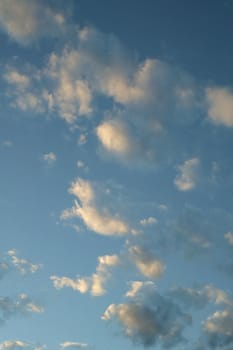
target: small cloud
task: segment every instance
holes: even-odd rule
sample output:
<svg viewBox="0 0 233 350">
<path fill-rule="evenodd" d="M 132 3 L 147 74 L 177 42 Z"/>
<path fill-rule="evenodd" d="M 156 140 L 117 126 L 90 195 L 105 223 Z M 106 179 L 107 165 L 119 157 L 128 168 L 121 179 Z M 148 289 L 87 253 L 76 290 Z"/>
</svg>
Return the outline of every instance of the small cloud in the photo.
<svg viewBox="0 0 233 350">
<path fill-rule="evenodd" d="M 181 191 L 188 191 L 196 187 L 197 181 L 197 174 L 199 163 L 200 163 L 198 158 L 191 158 L 193 159 L 186 160 L 182 165 L 178 166 L 178 169 L 179 173 L 176 177 L 174 181 L 175 186 Z"/>
<path fill-rule="evenodd" d="M 41 265 L 39 264 L 34 264 L 24 258 L 19 258 L 15 249 L 12 249 L 7 252 L 7 253 L 11 260 L 12 265 L 23 275 L 27 274 L 28 273 L 34 273 L 38 271 L 41 267 Z"/>
<path fill-rule="evenodd" d="M 3 148 L 10 148 L 14 146 L 13 142 L 9 140 L 6 140 L 2 142 L 1 145 Z"/>
<path fill-rule="evenodd" d="M 217 124 L 221 124 L 227 127 L 232 127 L 233 125 L 233 93 L 229 88 L 221 87 L 214 87 L 212 88 L 207 88 L 206 91 L 206 98 L 208 106 L 208 116 L 213 123 Z"/>
<path fill-rule="evenodd" d="M 50 152 L 43 155 L 43 160 L 49 164 L 50 165 L 54 163 L 57 159 L 56 153 L 55 155 L 53 152 Z"/>
<path fill-rule="evenodd" d="M 224 235 L 224 236 L 227 241 L 228 241 L 229 245 L 233 246 L 233 233 L 231 232 L 229 232 Z"/>
<path fill-rule="evenodd" d="M 83 134 L 80 134 L 77 142 L 79 145 L 84 145 L 87 141 L 87 134 L 81 133 Z"/>
<path fill-rule="evenodd" d="M 66 341 L 66 342 L 60 344 L 60 346 L 61 350 L 68 349 L 72 350 L 77 349 L 90 349 L 90 345 L 89 345 L 85 343 L 75 342 Z"/>
<path fill-rule="evenodd" d="M 137 245 L 136 245 L 129 247 L 129 252 L 131 261 L 132 261 L 140 272 L 140 273 L 146 277 L 153 278 L 160 278 L 163 274 L 165 270 L 165 265 L 159 260 L 148 250 Z"/>
<path fill-rule="evenodd" d="M 154 217 L 150 217 L 140 220 L 140 224 L 143 226 L 147 226 L 156 224 L 158 222 L 156 218 Z"/>
</svg>

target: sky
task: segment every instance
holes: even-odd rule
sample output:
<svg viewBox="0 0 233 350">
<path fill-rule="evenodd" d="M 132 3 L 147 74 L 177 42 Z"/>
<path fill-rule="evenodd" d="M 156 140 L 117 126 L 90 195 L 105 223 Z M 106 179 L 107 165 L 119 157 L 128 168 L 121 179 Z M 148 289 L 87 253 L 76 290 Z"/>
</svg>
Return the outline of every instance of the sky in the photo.
<svg viewBox="0 0 233 350">
<path fill-rule="evenodd" d="M 233 350 L 233 195 L 233 79 L 233 2 L 229 0 L 65 0 L 0 0 L 0 69 L 0 146 L 1 176 L 0 187 L 1 237 L 0 260 L 0 350 L 111 350 L 122 349 L 189 350 Z"/>
</svg>

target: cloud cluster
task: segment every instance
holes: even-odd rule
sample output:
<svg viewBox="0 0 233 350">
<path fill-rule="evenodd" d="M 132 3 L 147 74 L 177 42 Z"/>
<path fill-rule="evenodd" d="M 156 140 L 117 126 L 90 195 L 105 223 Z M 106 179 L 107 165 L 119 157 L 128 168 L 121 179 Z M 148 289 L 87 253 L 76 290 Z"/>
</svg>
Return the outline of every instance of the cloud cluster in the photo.
<svg viewBox="0 0 233 350">
<path fill-rule="evenodd" d="M 35 0 L 1 0 L 0 5 L 0 27 L 14 40 L 20 44 L 26 45 L 36 40 L 41 37 L 50 37 L 48 36 L 56 37 L 64 31 L 65 19 L 63 14 L 55 11 L 51 8 L 45 5 L 44 1 L 39 2 Z"/>
<path fill-rule="evenodd" d="M 158 344 L 163 348 L 171 348 L 181 343 L 184 339 L 182 334 L 185 327 L 191 323 L 191 317 L 180 309 L 180 307 L 168 298 L 159 294 L 153 284 L 149 282 L 142 284 L 136 288 L 137 290 L 132 293 L 128 293 L 128 295 L 131 299 L 129 303 L 121 304 L 112 304 L 107 308 L 102 317 L 103 320 L 108 320 L 116 319 L 123 329 L 125 335 L 131 339 L 134 342 L 147 346 L 151 346 Z"/>
<path fill-rule="evenodd" d="M 44 311 L 44 308 L 38 304 L 37 304 L 31 300 L 31 299 L 28 295 L 24 294 L 20 294 L 15 300 L 8 297 L 1 297 L 0 300 L 0 323 L 3 323 L 13 316 L 17 315 L 21 315 L 33 313 L 40 313 Z"/>
<path fill-rule="evenodd" d="M 110 236 L 114 235 L 118 236 L 125 235 L 131 231 L 129 225 L 124 221 L 119 218 L 115 215 L 110 214 L 106 208 L 101 209 L 96 205 L 95 198 L 95 193 L 93 187 L 91 183 L 80 178 L 77 178 L 71 185 L 69 192 L 75 196 L 79 200 L 75 202 L 75 206 L 62 212 L 61 219 L 68 219 L 74 217 L 78 217 L 81 219 L 88 229 L 102 235 Z"/>
<path fill-rule="evenodd" d="M 96 296 L 101 296 L 106 293 L 105 284 L 106 286 L 107 281 L 111 278 L 111 274 L 110 269 L 116 266 L 120 265 L 120 258 L 116 255 L 107 255 L 98 257 L 98 265 L 95 273 L 88 277 L 82 277 L 84 278 L 78 277 L 76 280 L 66 277 L 51 276 L 50 278 L 53 282 L 55 288 L 60 289 L 66 287 L 72 288 L 72 289 L 81 293 L 85 293 L 90 292 L 91 295 Z"/>
</svg>

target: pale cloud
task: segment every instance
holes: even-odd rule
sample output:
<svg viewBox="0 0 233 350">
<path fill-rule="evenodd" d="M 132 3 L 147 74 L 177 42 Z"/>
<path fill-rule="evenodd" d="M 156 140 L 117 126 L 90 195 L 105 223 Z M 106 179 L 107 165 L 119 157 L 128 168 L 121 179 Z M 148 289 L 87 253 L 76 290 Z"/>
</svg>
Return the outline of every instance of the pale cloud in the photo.
<svg viewBox="0 0 233 350">
<path fill-rule="evenodd" d="M 129 248 L 129 257 L 141 274 L 147 277 L 152 278 L 160 278 L 163 274 L 165 270 L 165 266 L 159 259 L 155 258 L 151 252 L 139 246 L 135 245 L 130 247 Z"/>
<path fill-rule="evenodd" d="M 10 140 L 6 140 L 2 142 L 1 145 L 2 147 L 6 148 L 10 148 L 14 146 L 14 143 Z"/>
<path fill-rule="evenodd" d="M 224 236 L 228 243 L 228 244 L 233 246 L 233 233 L 231 232 L 227 232 Z"/>
<path fill-rule="evenodd" d="M 83 294 L 89 292 L 94 296 L 103 296 L 106 292 L 105 286 L 107 282 L 111 277 L 110 269 L 116 266 L 120 265 L 120 258 L 116 255 L 106 255 L 98 257 L 98 264 L 95 273 L 88 277 L 78 277 L 76 280 L 66 277 L 51 276 L 50 278 L 53 282 L 55 288 L 60 289 L 65 287 L 69 287 L 76 291 L 77 291 Z"/>
<path fill-rule="evenodd" d="M 48 36 L 58 36 L 64 29 L 65 19 L 62 13 L 57 12 L 35 0 L 1 0 L 0 5 L 0 25 L 5 32 L 14 40 L 23 45 L 27 44 L 41 37 Z"/>
<path fill-rule="evenodd" d="M 7 70 L 7 72 L 4 77 L 6 81 L 10 84 L 14 84 L 16 87 L 17 88 L 22 91 L 29 87 L 30 83 L 30 79 L 29 76 L 23 74 L 14 69 L 15 68 L 8 67 Z"/>
<path fill-rule="evenodd" d="M 43 155 L 43 160 L 49 164 L 51 165 L 52 164 L 57 160 L 57 157 L 55 153 L 51 152 L 47 153 Z"/>
<path fill-rule="evenodd" d="M 99 125 L 96 130 L 97 135 L 102 145 L 109 151 L 114 153 L 118 155 L 128 155 L 133 151 L 134 147 L 133 143 L 129 135 L 125 126 L 122 122 L 114 120 L 108 120 Z"/>
<path fill-rule="evenodd" d="M 90 347 L 89 345 L 85 343 L 75 342 L 66 341 L 66 342 L 60 344 L 60 347 L 62 350 L 67 349 L 89 349 Z"/>
<path fill-rule="evenodd" d="M 212 88 L 207 88 L 206 91 L 206 96 L 208 107 L 208 115 L 211 121 L 212 121 L 216 124 L 221 124 L 226 126 L 227 127 L 232 127 L 233 125 L 233 93 L 229 88 L 223 87 L 214 87 Z"/>
<path fill-rule="evenodd" d="M 34 273 L 38 271 L 41 267 L 41 265 L 39 264 L 34 264 L 24 258 L 19 258 L 18 255 L 17 251 L 14 249 L 12 249 L 7 252 L 7 253 L 11 260 L 12 265 L 22 274 L 24 275 L 28 273 Z"/>
<path fill-rule="evenodd" d="M 143 226 L 148 226 L 156 224 L 158 222 L 156 218 L 154 217 L 150 217 L 140 220 L 140 224 Z"/>
<path fill-rule="evenodd" d="M 179 173 L 176 177 L 174 181 L 174 183 L 179 190 L 182 191 L 188 191 L 196 187 L 197 182 L 198 178 L 198 170 L 199 164 L 200 162 L 198 158 L 191 158 L 193 159 L 186 160 L 182 165 L 178 166 L 178 169 Z"/>
<path fill-rule="evenodd" d="M 6 341 L 5 341 L 1 343 L 0 344 L 0 350 L 8 350 L 6 349 L 12 350 L 21 349 L 19 348 L 23 349 L 28 348 L 29 344 L 21 341 L 19 340 L 8 340 Z"/>
<path fill-rule="evenodd" d="M 233 346 L 233 315 L 232 310 L 223 310 L 221 311 L 217 311 L 212 315 L 203 323 L 203 327 L 204 333 L 207 339 L 206 340 L 205 348 L 220 350 L 220 349 L 227 350 L 231 350 Z"/>
<path fill-rule="evenodd" d="M 5 323 L 8 319 L 16 315 L 23 315 L 33 313 L 42 313 L 45 309 L 40 305 L 32 301 L 30 297 L 28 295 L 24 294 L 20 294 L 15 300 L 8 297 L 1 297 L 0 300 L 0 315 L 1 313 L 0 319 L 1 323 Z"/>
<path fill-rule="evenodd" d="M 91 183 L 79 178 L 72 183 L 69 192 L 75 196 L 76 196 L 79 202 L 75 201 L 75 206 L 70 209 L 64 210 L 61 216 L 62 219 L 67 219 L 77 217 L 79 217 L 88 228 L 93 231 L 99 234 L 106 235 L 124 235 L 130 232 L 134 232 L 129 228 L 128 224 L 116 216 L 110 214 L 106 208 L 100 211 L 95 202 L 95 195 L 93 187 Z"/>
</svg>

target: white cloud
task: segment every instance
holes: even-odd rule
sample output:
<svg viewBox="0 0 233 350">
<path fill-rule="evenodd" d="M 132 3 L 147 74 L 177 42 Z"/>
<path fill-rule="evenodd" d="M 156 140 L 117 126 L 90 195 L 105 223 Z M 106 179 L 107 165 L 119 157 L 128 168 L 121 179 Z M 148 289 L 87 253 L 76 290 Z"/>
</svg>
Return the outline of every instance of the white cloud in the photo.
<svg viewBox="0 0 233 350">
<path fill-rule="evenodd" d="M 153 225 L 157 223 L 157 219 L 154 217 L 150 217 L 140 220 L 140 224 L 143 226 Z"/>
<path fill-rule="evenodd" d="M 204 330 L 208 333 L 213 334 L 211 335 L 216 335 L 229 337 L 228 341 L 228 345 L 229 344 L 233 345 L 233 315 L 231 311 L 229 310 L 225 310 L 221 311 L 217 311 L 204 322 Z"/>
<path fill-rule="evenodd" d="M 61 216 L 62 219 L 67 219 L 77 217 L 79 217 L 89 229 L 99 234 L 106 235 L 124 235 L 130 232 L 133 232 L 129 227 L 127 223 L 117 217 L 110 214 L 106 208 L 101 211 L 97 207 L 95 201 L 95 194 L 91 183 L 82 179 L 78 178 L 75 182 L 73 182 L 69 190 L 69 192 L 76 196 L 80 203 L 75 200 L 75 206 L 70 209 L 64 210 Z"/>
<path fill-rule="evenodd" d="M 211 120 L 215 123 L 224 125 L 228 127 L 232 127 L 233 125 L 233 93 L 230 89 L 223 87 L 215 87 L 213 88 L 207 88 L 206 91 L 206 96 L 208 107 L 208 115 Z"/>
<path fill-rule="evenodd" d="M 233 233 L 231 232 L 227 232 L 224 236 L 227 241 L 228 241 L 229 245 L 233 245 Z"/>
<path fill-rule="evenodd" d="M 85 343 L 75 342 L 66 341 L 66 342 L 60 344 L 60 346 L 62 350 L 67 349 L 89 349 L 90 347 L 89 345 Z"/>
<path fill-rule="evenodd" d="M 140 272 L 143 275 L 150 278 L 160 278 L 163 274 L 165 270 L 165 267 L 163 263 L 152 255 L 150 251 L 146 250 L 139 246 L 135 245 L 136 246 L 131 246 L 129 249 L 130 258 L 134 263 L 137 268 Z"/>
<path fill-rule="evenodd" d="M 21 44 L 28 44 L 33 41 L 41 37 L 48 36 L 58 36 L 64 29 L 64 25 L 65 21 L 64 17 L 62 13 L 54 12 L 51 8 L 47 7 L 39 2 L 35 0 L 1 0 L 0 5 L 0 25 L 5 32 L 14 40 Z"/>
<path fill-rule="evenodd" d="M 199 163 L 200 163 L 198 158 L 191 158 L 193 159 L 186 160 L 182 165 L 178 166 L 179 173 L 176 177 L 174 181 L 174 183 L 179 190 L 184 191 L 188 191 L 192 189 L 196 186 L 198 178 L 197 174 L 198 170 Z"/>
<path fill-rule="evenodd" d="M 51 165 L 52 164 L 57 160 L 57 157 L 55 153 L 51 152 L 47 153 L 43 155 L 43 160 L 47 162 L 47 163 Z"/>
<path fill-rule="evenodd" d="M 51 276 L 50 278 L 53 282 L 55 288 L 60 289 L 65 287 L 69 287 L 76 291 L 77 291 L 83 294 L 89 292 L 94 296 L 103 296 L 106 292 L 105 286 L 107 282 L 111 277 L 110 268 L 120 265 L 120 258 L 116 255 L 106 255 L 98 257 L 98 264 L 95 272 L 91 276 L 82 278 L 78 277 L 76 280 L 66 277 Z"/>
</svg>

